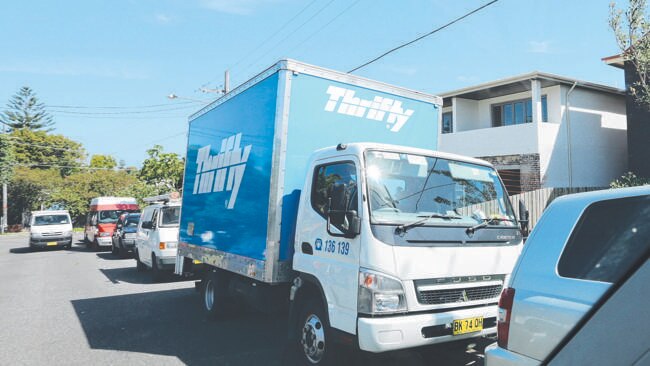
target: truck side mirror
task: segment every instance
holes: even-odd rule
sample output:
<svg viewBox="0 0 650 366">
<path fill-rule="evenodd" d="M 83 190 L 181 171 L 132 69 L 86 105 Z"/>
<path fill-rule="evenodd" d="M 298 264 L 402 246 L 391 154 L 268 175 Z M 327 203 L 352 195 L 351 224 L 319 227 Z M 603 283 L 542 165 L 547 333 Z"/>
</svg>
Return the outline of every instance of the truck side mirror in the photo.
<svg viewBox="0 0 650 366">
<path fill-rule="evenodd" d="M 521 200 L 519 202 L 519 222 L 521 229 L 523 237 L 527 237 L 529 228 L 529 212 L 526 207 L 525 203 Z"/>
<path fill-rule="evenodd" d="M 348 238 L 354 238 L 360 233 L 360 220 L 357 211 L 348 210 L 349 202 L 349 198 L 347 194 L 348 186 L 345 184 L 338 183 L 333 185 L 328 202 L 327 221 L 327 230 L 330 235 L 335 236 L 340 236 Z M 334 224 L 335 230 L 331 229 Z"/>
<path fill-rule="evenodd" d="M 152 229 L 152 222 L 150 221 L 144 221 L 143 223 L 142 221 L 141 228 L 146 229 Z"/>
</svg>

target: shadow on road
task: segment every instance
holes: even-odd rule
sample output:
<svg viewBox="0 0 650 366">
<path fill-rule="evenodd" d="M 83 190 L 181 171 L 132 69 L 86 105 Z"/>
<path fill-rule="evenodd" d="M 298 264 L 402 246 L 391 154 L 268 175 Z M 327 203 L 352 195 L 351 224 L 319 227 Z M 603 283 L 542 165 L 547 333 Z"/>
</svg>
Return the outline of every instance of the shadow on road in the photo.
<svg viewBox="0 0 650 366">
<path fill-rule="evenodd" d="M 19 248 L 13 248 L 9 249 L 9 252 L 13 254 L 25 254 L 42 252 L 51 251 L 57 251 L 64 250 L 64 248 L 62 247 L 51 247 L 35 248 L 25 247 L 21 247 Z"/>
<path fill-rule="evenodd" d="M 283 365 L 281 358 L 286 330 L 286 318 L 252 313 L 247 313 L 214 322 L 206 319 L 200 309 L 200 298 L 193 288 L 78 300 L 71 301 L 91 348 L 95 349 L 114 350 L 175 356 L 187 365 Z"/>
<path fill-rule="evenodd" d="M 138 284 L 167 283 L 174 282 L 181 282 L 191 280 L 197 280 L 194 278 L 185 278 L 169 273 L 164 276 L 161 281 L 154 281 L 150 271 L 142 272 L 137 272 L 134 259 L 133 261 L 133 267 L 104 269 L 99 269 L 110 281 L 117 284 L 123 282 L 125 283 Z"/>
</svg>

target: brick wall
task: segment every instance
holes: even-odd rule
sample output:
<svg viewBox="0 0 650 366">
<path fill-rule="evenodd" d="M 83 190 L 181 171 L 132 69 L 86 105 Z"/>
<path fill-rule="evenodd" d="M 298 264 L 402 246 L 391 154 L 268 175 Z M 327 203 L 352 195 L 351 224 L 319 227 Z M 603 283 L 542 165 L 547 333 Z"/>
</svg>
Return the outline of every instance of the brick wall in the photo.
<svg viewBox="0 0 650 366">
<path fill-rule="evenodd" d="M 494 165 L 497 170 L 516 169 L 520 170 L 519 184 L 522 192 L 527 192 L 541 188 L 539 154 L 517 154 L 515 155 L 487 156 L 477 158 L 485 160 Z"/>
</svg>

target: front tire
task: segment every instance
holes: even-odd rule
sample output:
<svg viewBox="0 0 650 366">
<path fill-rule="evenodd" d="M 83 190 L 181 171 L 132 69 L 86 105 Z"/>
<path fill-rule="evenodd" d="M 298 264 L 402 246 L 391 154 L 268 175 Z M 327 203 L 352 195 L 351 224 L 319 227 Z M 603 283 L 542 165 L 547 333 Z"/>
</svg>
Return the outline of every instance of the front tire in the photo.
<svg viewBox="0 0 650 366">
<path fill-rule="evenodd" d="M 333 365 L 338 363 L 333 359 L 337 356 L 339 346 L 331 341 L 331 330 L 323 307 L 318 298 L 306 299 L 304 305 L 300 310 L 297 325 L 297 350 L 300 356 L 300 364 L 309 365 Z"/>
</svg>

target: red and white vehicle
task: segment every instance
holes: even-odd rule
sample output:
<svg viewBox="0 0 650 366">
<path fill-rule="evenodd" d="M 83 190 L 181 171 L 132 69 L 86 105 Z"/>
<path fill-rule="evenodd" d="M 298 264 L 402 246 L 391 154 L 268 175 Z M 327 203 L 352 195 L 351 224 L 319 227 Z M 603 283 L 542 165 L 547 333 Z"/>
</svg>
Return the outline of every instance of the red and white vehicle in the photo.
<svg viewBox="0 0 650 366">
<path fill-rule="evenodd" d="M 122 213 L 132 213 L 140 211 L 139 207 L 135 198 L 129 197 L 99 197 L 91 199 L 90 208 L 87 216 L 84 234 L 84 240 L 94 248 L 97 249 L 101 246 L 110 246 L 112 243 L 112 235 L 115 229 L 117 220 Z"/>
</svg>

